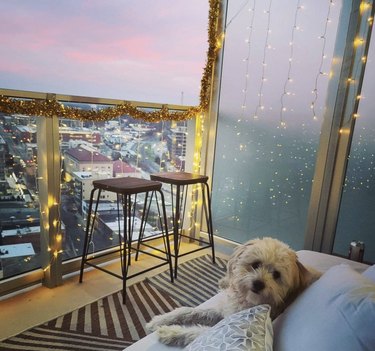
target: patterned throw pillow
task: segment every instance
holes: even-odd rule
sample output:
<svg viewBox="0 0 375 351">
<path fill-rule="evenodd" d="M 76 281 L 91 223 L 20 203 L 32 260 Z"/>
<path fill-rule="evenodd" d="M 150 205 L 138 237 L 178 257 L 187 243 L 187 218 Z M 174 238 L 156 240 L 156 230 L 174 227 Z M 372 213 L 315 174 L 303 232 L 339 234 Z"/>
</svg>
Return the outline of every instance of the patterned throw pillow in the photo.
<svg viewBox="0 0 375 351">
<path fill-rule="evenodd" d="M 272 324 L 270 316 L 270 305 L 260 305 L 236 313 L 224 319 L 199 337 L 187 346 L 185 350 L 192 351 L 198 350 L 203 351 L 215 350 L 228 351 L 232 350 L 267 351 L 272 351 L 273 339 L 273 333 Z"/>
</svg>

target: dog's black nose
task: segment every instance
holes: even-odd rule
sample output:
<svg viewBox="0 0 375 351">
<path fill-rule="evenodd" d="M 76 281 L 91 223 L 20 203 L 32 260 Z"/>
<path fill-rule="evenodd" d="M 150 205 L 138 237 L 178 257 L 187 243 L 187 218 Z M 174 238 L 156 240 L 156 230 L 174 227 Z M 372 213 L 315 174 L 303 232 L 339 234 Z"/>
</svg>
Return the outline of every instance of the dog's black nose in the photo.
<svg viewBox="0 0 375 351">
<path fill-rule="evenodd" d="M 258 293 L 264 289 L 265 287 L 265 285 L 263 281 L 261 280 L 256 280 L 254 281 L 253 282 L 252 289 L 251 289 L 254 293 Z"/>
</svg>

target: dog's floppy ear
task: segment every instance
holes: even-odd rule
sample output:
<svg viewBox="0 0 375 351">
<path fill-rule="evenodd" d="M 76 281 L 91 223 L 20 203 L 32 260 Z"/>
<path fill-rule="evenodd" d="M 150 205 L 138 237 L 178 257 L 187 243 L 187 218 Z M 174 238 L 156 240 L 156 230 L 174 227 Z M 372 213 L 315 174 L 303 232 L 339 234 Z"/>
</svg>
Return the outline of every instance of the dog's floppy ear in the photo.
<svg viewBox="0 0 375 351">
<path fill-rule="evenodd" d="M 227 263 L 227 271 L 224 277 L 218 282 L 219 286 L 221 289 L 225 289 L 229 287 L 229 276 L 232 275 L 233 271 L 233 267 L 236 265 L 238 260 L 241 256 L 248 246 L 253 245 L 253 244 L 255 240 L 251 240 L 247 242 L 235 248 L 235 249 Z"/>
<path fill-rule="evenodd" d="M 321 273 L 311 268 L 306 268 L 302 263 L 297 260 L 298 261 L 296 261 L 299 272 L 299 276 L 300 284 L 301 291 L 307 287 L 315 281 L 320 278 L 321 274 Z"/>
<path fill-rule="evenodd" d="M 253 244 L 253 240 L 251 240 L 242 245 L 238 246 L 234 251 L 228 262 L 227 267 L 227 274 L 231 274 L 233 271 L 233 266 L 235 266 L 238 260 L 246 249 L 247 249 L 247 247 Z"/>
<path fill-rule="evenodd" d="M 315 281 L 321 277 L 321 273 L 317 271 L 310 267 L 304 266 L 297 258 L 296 263 L 298 270 L 298 275 L 299 283 L 295 287 L 289 294 L 286 299 L 284 305 L 277 313 L 281 313 L 285 308 L 291 304 L 300 293 Z"/>
</svg>

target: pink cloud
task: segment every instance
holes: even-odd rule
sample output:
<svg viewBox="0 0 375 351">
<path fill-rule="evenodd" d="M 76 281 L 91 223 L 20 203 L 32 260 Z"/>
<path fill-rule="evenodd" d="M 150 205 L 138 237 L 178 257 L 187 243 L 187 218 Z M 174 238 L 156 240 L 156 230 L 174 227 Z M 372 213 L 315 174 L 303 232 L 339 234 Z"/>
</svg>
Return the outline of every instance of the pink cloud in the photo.
<svg viewBox="0 0 375 351">
<path fill-rule="evenodd" d="M 145 35 L 125 39 L 115 40 L 104 42 L 96 42 L 88 44 L 84 49 L 76 47 L 76 48 L 69 50 L 64 53 L 64 56 L 77 62 L 96 63 L 110 62 L 122 60 L 139 60 L 143 61 L 160 60 L 162 56 L 157 50 L 153 50 L 150 44 L 152 42 L 152 38 Z"/>
<path fill-rule="evenodd" d="M 32 70 L 30 66 L 26 64 L 13 61 L 5 61 L 7 62 L 2 61 L 1 63 L 0 61 L 0 71 L 1 71 L 14 74 L 28 74 L 32 73 Z"/>
</svg>

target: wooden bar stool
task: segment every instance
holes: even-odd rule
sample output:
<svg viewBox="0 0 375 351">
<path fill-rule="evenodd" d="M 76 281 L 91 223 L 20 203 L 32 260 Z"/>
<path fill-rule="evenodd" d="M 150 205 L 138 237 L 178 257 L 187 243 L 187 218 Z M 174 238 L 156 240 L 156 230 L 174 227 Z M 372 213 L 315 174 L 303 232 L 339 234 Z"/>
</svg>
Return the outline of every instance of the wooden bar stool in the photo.
<svg viewBox="0 0 375 351">
<path fill-rule="evenodd" d="M 123 304 L 126 300 L 126 280 L 138 275 L 167 264 L 169 265 L 171 281 L 173 282 L 173 274 L 170 245 L 167 224 L 167 219 L 164 196 L 161 190 L 162 185 L 160 182 L 132 177 L 123 177 L 121 178 L 113 178 L 93 181 L 93 188 L 91 192 L 87 218 L 84 245 L 81 264 L 79 282 L 82 283 L 83 277 L 83 273 L 85 265 L 97 268 L 118 278 L 122 279 L 123 283 Z M 100 198 L 102 191 L 112 192 L 117 194 L 118 227 L 119 233 L 119 249 L 117 250 L 89 256 L 89 244 L 92 239 Z M 128 276 L 128 269 L 131 263 L 132 240 L 133 236 L 138 194 L 144 194 L 144 199 L 143 208 L 138 240 L 137 251 L 137 259 L 139 251 L 164 261 L 161 263 Z M 166 256 L 165 257 L 157 255 L 148 251 L 141 250 L 140 245 L 144 244 L 148 241 L 160 238 L 160 235 L 152 238 L 144 238 L 144 231 L 152 200 L 155 194 L 161 230 L 164 246 L 164 251 L 155 247 L 151 247 Z M 121 275 L 104 268 L 92 262 L 91 260 L 120 251 L 121 271 Z M 121 229 L 120 210 L 120 205 L 122 206 L 123 220 L 123 226 Z M 162 214 L 160 208 L 156 194 L 160 194 Z M 94 198 L 97 191 L 95 209 L 93 210 Z M 149 247 L 152 245 L 145 244 Z M 122 228 L 123 238 L 121 233 Z"/>
<path fill-rule="evenodd" d="M 212 219 L 210 194 L 207 176 L 185 172 L 164 172 L 150 175 L 151 180 L 160 182 L 170 184 L 171 188 L 172 208 L 173 232 L 174 249 L 172 255 L 174 258 L 174 276 L 177 277 L 178 257 L 179 257 L 204 249 L 211 247 L 213 263 L 215 263 L 215 256 L 213 230 Z M 206 219 L 208 234 L 208 242 L 203 240 L 184 235 L 182 231 L 187 197 L 188 185 L 200 184 L 201 190 L 203 207 Z M 186 237 L 192 240 L 199 242 L 202 246 L 198 248 L 182 254 L 179 253 L 181 238 Z"/>
</svg>

